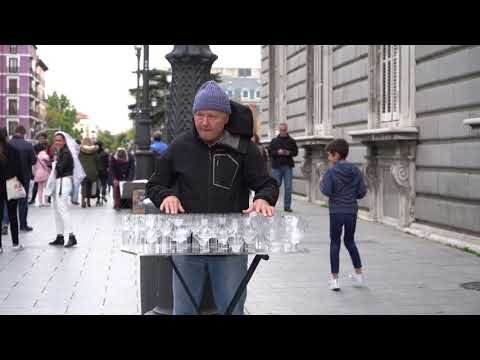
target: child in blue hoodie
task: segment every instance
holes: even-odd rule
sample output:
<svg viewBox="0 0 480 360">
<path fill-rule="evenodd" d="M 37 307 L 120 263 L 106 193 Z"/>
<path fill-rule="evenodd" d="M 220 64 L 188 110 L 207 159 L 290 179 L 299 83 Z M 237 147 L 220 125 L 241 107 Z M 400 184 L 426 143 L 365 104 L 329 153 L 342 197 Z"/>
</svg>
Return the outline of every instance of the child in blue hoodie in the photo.
<svg viewBox="0 0 480 360">
<path fill-rule="evenodd" d="M 343 139 L 335 139 L 326 146 L 326 150 L 328 154 L 328 159 L 332 166 L 328 169 L 320 180 L 320 191 L 329 198 L 330 226 L 330 254 L 331 272 L 330 289 L 337 291 L 340 289 L 338 277 L 339 269 L 339 256 L 341 244 L 341 240 L 342 228 L 344 228 L 344 243 L 349 253 L 356 272 L 350 276 L 357 286 L 363 286 L 362 266 L 360 256 L 354 240 L 358 209 L 357 199 L 362 199 L 365 195 L 367 190 L 360 170 L 355 166 L 346 160 L 349 150 L 348 143 Z"/>
</svg>

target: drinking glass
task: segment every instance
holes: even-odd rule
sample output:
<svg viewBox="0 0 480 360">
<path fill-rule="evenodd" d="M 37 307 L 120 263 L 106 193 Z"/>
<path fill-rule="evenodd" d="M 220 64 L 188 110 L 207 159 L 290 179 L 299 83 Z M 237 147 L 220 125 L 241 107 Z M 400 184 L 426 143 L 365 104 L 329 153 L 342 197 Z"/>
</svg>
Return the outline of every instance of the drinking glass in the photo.
<svg viewBox="0 0 480 360">
<path fill-rule="evenodd" d="M 172 231 L 172 223 L 169 215 L 160 215 L 159 218 L 158 225 L 159 231 L 161 235 L 161 252 L 166 254 L 171 253 L 172 249 L 171 239 Z"/>
<path fill-rule="evenodd" d="M 200 219 L 200 227 L 195 235 L 196 235 L 196 238 L 200 245 L 200 252 L 203 253 L 209 253 L 210 251 L 209 243 L 211 238 L 215 236 L 215 235 L 210 226 L 211 226 L 209 219 L 209 217 L 204 217 Z"/>
</svg>

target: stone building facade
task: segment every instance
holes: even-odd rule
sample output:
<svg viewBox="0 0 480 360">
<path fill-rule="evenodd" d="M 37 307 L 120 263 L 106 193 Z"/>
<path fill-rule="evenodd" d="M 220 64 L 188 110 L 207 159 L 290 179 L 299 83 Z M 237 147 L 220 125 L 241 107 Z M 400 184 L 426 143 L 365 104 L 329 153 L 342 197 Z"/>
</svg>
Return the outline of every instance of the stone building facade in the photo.
<svg viewBox="0 0 480 360">
<path fill-rule="evenodd" d="M 290 132 L 301 148 L 294 171 L 294 194 L 313 202 L 325 203 L 325 199 L 318 189 L 318 179 L 328 166 L 324 146 L 334 138 L 343 137 L 350 143 L 349 160 L 362 169 L 369 190 L 367 196 L 359 202 L 360 217 L 389 224 L 420 235 L 479 239 L 480 232 L 480 46 L 463 45 L 263 45 L 261 75 L 261 140 L 266 144 L 275 136 L 279 122 L 288 122 Z"/>
</svg>

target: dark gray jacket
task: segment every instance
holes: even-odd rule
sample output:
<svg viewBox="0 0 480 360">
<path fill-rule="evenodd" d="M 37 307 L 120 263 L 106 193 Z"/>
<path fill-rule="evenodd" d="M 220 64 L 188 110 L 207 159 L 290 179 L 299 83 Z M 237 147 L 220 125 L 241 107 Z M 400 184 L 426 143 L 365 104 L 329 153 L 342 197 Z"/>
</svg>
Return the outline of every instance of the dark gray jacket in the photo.
<svg viewBox="0 0 480 360">
<path fill-rule="evenodd" d="M 37 159 L 32 144 L 26 141 L 22 138 L 14 135 L 9 143 L 18 151 L 20 159 L 20 166 L 22 171 L 23 177 L 19 179 L 23 186 L 27 189 L 30 181 L 32 178 L 32 167 L 36 162 Z"/>
<path fill-rule="evenodd" d="M 326 171 L 320 184 L 320 190 L 325 196 L 329 197 L 329 208 L 331 214 L 339 213 L 344 214 L 356 214 L 358 211 L 357 199 L 362 199 L 365 195 L 367 190 L 361 172 L 356 166 L 345 160 L 340 160 Z"/>
<path fill-rule="evenodd" d="M 249 189 L 255 190 L 255 199 L 264 199 L 273 207 L 278 199 L 279 190 L 276 181 L 268 175 L 265 164 L 258 150 L 248 137 L 242 137 L 233 135 L 226 131 L 223 140 L 212 146 L 205 144 L 199 137 L 197 131 L 193 129 L 178 136 L 163 155 L 157 159 L 156 170 L 146 186 L 146 195 L 158 208 L 166 196 L 174 195 L 179 198 L 186 212 L 193 213 L 237 213 L 249 208 Z"/>
</svg>

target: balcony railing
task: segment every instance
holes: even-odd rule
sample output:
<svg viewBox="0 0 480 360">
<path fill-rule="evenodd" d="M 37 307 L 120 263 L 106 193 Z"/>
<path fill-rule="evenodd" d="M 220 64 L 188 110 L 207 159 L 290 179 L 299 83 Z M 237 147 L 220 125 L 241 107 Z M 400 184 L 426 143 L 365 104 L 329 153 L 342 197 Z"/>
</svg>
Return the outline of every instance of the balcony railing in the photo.
<svg viewBox="0 0 480 360">
<path fill-rule="evenodd" d="M 38 112 L 34 110 L 30 109 L 30 116 L 32 116 L 38 118 L 39 118 L 39 112 Z"/>
<path fill-rule="evenodd" d="M 8 72 L 11 73 L 18 73 L 18 66 L 9 66 L 8 68 Z"/>
<path fill-rule="evenodd" d="M 11 94 L 17 94 L 18 92 L 18 88 L 14 87 L 15 88 L 8 88 L 8 93 Z"/>
</svg>

